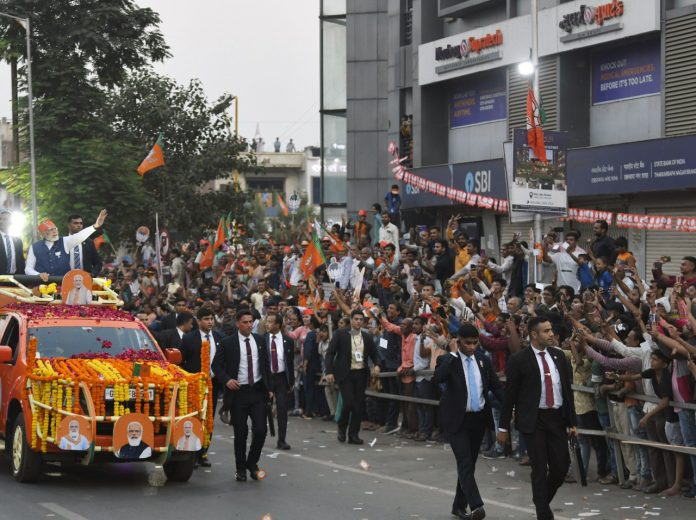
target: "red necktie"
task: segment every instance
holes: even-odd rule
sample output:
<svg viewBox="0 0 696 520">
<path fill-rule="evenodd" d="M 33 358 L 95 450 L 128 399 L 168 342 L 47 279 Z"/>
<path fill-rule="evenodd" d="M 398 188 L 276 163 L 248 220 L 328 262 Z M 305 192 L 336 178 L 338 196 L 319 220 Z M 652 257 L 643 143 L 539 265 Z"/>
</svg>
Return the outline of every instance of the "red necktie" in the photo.
<svg viewBox="0 0 696 520">
<path fill-rule="evenodd" d="M 547 363 L 545 356 L 546 353 L 543 351 L 538 353 L 541 357 L 542 364 L 544 372 L 544 379 L 546 395 L 546 404 L 549 409 L 553 408 L 554 404 L 554 400 L 553 385 L 549 366 Z"/>
<path fill-rule="evenodd" d="M 272 371 L 274 374 L 278 372 L 278 360 L 276 344 L 275 335 L 272 335 L 271 352 L 271 357 Z"/>
<path fill-rule="evenodd" d="M 253 361 L 252 352 L 250 344 L 250 339 L 245 337 L 246 350 L 247 354 L 248 376 L 248 385 L 254 385 L 255 380 L 254 379 Z"/>
</svg>

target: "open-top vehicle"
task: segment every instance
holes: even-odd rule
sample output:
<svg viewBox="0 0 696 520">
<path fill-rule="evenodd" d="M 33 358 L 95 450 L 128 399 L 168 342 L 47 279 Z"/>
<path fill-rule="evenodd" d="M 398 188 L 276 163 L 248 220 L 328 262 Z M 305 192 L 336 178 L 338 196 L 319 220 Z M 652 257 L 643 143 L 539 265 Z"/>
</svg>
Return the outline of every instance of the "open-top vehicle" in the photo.
<svg viewBox="0 0 696 520">
<path fill-rule="evenodd" d="M 10 455 L 13 475 L 20 482 L 34 481 L 40 476 L 42 461 L 63 461 L 87 464 L 102 461 L 151 461 L 162 465 L 169 480 L 186 481 L 192 475 L 198 450 L 209 444 L 212 427 L 211 383 L 207 373 L 191 374 L 178 367 L 182 355 L 175 348 L 162 351 L 146 327 L 130 314 L 117 309 L 120 302 L 105 279 L 92 279 L 93 303 L 88 305 L 64 305 L 50 285 L 32 290 L 12 276 L 0 276 L 0 434 Z M 202 366 L 210 366 L 208 345 L 204 344 L 202 350 Z"/>
</svg>

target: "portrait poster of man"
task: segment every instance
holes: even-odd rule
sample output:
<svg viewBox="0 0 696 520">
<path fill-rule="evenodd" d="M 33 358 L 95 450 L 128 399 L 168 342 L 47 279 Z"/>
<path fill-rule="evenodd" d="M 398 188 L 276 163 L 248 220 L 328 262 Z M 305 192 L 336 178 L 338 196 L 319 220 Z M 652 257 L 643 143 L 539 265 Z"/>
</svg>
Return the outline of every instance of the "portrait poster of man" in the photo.
<svg viewBox="0 0 696 520">
<path fill-rule="evenodd" d="M 195 418 L 188 418 L 177 421 L 174 432 L 173 443 L 177 451 L 198 451 L 202 449 L 203 437 L 203 427 L 199 420 Z"/>
<path fill-rule="evenodd" d="M 58 445 L 59 449 L 69 451 L 85 451 L 89 449 L 92 441 L 91 427 L 88 421 L 82 417 L 76 416 L 66 416 L 60 423 L 57 436 L 59 440 Z"/>
<path fill-rule="evenodd" d="M 62 284 L 61 292 L 63 296 L 63 303 L 70 305 L 86 305 L 92 303 L 92 278 L 86 271 L 78 270 L 71 270 L 64 276 Z"/>
<path fill-rule="evenodd" d="M 154 442 L 154 433 L 152 424 L 148 417 L 143 414 L 126 414 L 118 419 L 114 427 L 113 442 L 114 453 L 117 458 L 127 460 L 147 459 L 153 455 L 152 448 Z"/>
</svg>

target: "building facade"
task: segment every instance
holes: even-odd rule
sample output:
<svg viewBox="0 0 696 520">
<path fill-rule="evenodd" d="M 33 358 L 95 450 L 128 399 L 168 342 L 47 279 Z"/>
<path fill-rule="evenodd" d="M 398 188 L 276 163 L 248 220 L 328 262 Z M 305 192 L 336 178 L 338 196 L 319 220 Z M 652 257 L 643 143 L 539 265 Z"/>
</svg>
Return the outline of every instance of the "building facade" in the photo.
<svg viewBox="0 0 696 520">
<path fill-rule="evenodd" d="M 397 143 L 416 175 L 466 191 L 497 198 L 507 198 L 502 143 L 511 140 L 513 129 L 525 127 L 528 79 L 518 75 L 517 64 L 529 59 L 532 42 L 530 0 L 356 0 L 347 2 L 347 128 L 348 212 L 382 200 L 388 186 L 394 182 L 387 146 L 390 141 Z M 628 213 L 689 216 L 696 215 L 696 88 L 696 0 L 539 0 L 538 37 L 540 99 L 545 117 L 544 129 L 567 132 L 569 147 L 567 158 L 569 207 Z M 402 188 L 406 224 L 444 224 L 452 214 L 463 214 L 462 224 L 481 240 L 481 247 L 496 256 L 500 245 L 519 232 L 526 239 L 531 223 L 511 223 L 506 215 L 464 206 L 406 185 Z M 696 235 L 690 233 L 611 228 L 614 236 L 626 236 L 643 272 L 668 250 L 673 256 L 696 253 Z M 547 220 L 543 228 L 562 226 L 581 230 L 583 240 L 591 235 L 591 225 Z"/>
</svg>

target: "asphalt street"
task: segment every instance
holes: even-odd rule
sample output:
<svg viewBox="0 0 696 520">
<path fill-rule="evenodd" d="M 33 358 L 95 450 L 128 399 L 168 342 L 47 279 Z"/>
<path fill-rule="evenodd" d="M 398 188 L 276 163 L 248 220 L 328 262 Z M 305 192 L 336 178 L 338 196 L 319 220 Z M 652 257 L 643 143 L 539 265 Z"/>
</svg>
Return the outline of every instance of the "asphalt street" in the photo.
<svg viewBox="0 0 696 520">
<path fill-rule="evenodd" d="M 408 519 L 439 520 L 452 519 L 450 512 L 456 478 L 453 458 L 447 445 L 404 441 L 392 436 L 363 432 L 364 446 L 345 445 L 337 442 L 335 424 L 291 417 L 287 439 L 293 449 L 289 451 L 275 450 L 275 438 L 268 438 L 260 465 L 269 473 L 265 481 L 240 483 L 234 480 L 233 429 L 217 422 L 210 454 L 212 469 L 198 468 L 189 483 L 167 483 L 162 470 L 151 463 L 135 464 L 130 463 L 95 465 L 90 467 L 49 465 L 42 480 L 35 484 L 18 484 L 11 477 L 8 458 L 0 458 L 0 519 L 40 519 L 53 518 L 61 520 L 164 519 L 325 520 L 403 520 Z M 696 517 L 696 501 L 679 498 L 662 498 L 593 483 L 584 489 L 576 484 L 564 484 L 553 504 L 556 519 L 692 519 Z M 480 459 L 477 465 L 477 479 L 486 504 L 487 519 L 534 519 L 528 469 L 510 459 L 489 461 Z"/>
</svg>

